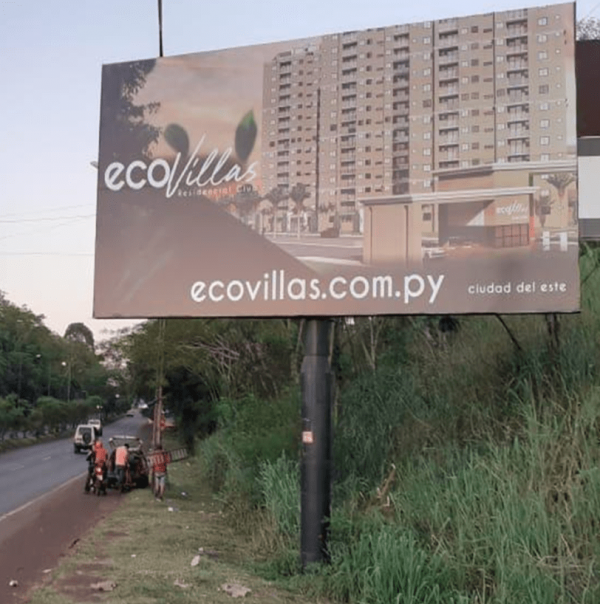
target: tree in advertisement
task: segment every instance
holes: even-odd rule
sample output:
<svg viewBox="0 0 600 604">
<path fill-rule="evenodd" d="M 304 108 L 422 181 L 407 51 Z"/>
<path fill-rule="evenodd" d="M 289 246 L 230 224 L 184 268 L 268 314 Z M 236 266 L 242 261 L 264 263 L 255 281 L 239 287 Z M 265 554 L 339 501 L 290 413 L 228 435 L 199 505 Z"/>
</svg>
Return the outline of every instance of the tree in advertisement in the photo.
<svg viewBox="0 0 600 604">
<path fill-rule="evenodd" d="M 118 160 L 126 162 L 141 156 L 147 159 L 151 158 L 151 147 L 158 139 L 161 130 L 149 123 L 148 118 L 159 109 L 159 103 L 136 104 L 135 99 L 137 94 L 143 87 L 149 74 L 154 70 L 156 60 L 145 60 L 131 63 L 122 63 L 104 66 L 105 75 L 102 93 L 103 102 L 101 119 L 103 126 L 103 136 L 110 142 L 118 141 L 118 144 L 111 144 L 112 152 L 111 161 Z"/>
</svg>

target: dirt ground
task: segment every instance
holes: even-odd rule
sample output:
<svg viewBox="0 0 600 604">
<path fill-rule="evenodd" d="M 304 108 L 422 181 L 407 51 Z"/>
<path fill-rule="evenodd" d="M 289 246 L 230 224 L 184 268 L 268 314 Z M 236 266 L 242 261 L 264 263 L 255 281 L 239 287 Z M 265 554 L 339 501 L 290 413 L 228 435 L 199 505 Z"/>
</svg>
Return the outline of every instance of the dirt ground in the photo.
<svg viewBox="0 0 600 604">
<path fill-rule="evenodd" d="M 26 594 L 33 586 L 42 584 L 50 575 L 52 570 L 88 530 L 113 511 L 123 500 L 123 496 L 116 491 L 109 490 L 107 496 L 98 497 L 94 495 L 85 494 L 83 490 L 84 476 L 82 475 L 52 492 L 51 494 L 36 500 L 27 507 L 0 521 L 0 602 L 7 604 L 27 602 Z M 10 581 L 18 581 L 18 587 L 10 587 Z"/>
</svg>

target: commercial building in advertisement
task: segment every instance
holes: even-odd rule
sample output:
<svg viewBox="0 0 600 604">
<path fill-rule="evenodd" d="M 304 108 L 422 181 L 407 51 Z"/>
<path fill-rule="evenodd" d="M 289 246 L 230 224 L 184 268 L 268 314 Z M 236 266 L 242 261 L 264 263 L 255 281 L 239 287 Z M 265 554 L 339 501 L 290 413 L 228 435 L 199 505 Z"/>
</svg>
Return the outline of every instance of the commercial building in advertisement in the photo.
<svg viewBox="0 0 600 604">
<path fill-rule="evenodd" d="M 315 231 L 335 227 L 342 232 L 365 232 L 367 240 L 374 220 L 386 223 L 394 213 L 389 204 L 411 205 L 397 211 L 425 236 L 443 245 L 450 238 L 465 238 L 501 247 L 527 245 L 536 229 L 551 229 L 575 221 L 575 153 L 574 108 L 567 105 L 576 81 L 573 70 L 574 32 L 564 24 L 572 23 L 573 6 L 567 4 L 502 12 L 324 36 L 318 44 L 281 53 L 265 66 L 263 109 L 263 181 L 267 190 L 302 183 L 311 195 L 303 204 Z M 482 189 L 480 196 L 472 193 L 449 201 L 445 191 Z M 375 242 L 364 241 L 366 256 Z M 504 208 L 520 208 L 518 217 Z M 502 180 L 502 194 L 492 190 Z M 414 239 L 414 250 L 422 244 Z"/>
</svg>

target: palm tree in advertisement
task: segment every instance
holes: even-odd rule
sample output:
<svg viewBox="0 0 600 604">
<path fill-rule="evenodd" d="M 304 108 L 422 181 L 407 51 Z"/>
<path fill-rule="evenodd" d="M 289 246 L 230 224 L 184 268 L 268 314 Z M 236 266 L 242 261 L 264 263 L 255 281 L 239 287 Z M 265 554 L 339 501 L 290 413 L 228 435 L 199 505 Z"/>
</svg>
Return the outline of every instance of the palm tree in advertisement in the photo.
<svg viewBox="0 0 600 604">
<path fill-rule="evenodd" d="M 300 183 L 296 183 L 292 189 L 289 196 L 294 204 L 294 213 L 296 217 L 297 227 L 297 236 L 299 239 L 301 232 L 301 215 L 304 208 L 304 201 L 310 197 L 310 194 L 307 189 L 307 185 Z"/>
<path fill-rule="evenodd" d="M 275 218 L 275 222 L 273 226 L 273 232 L 277 232 L 277 222 L 280 216 L 280 210 L 287 210 L 287 204 L 283 203 L 289 199 L 290 195 L 287 187 L 281 186 L 277 186 L 266 194 L 264 198 L 268 200 L 274 205 Z M 283 219 L 282 222 L 282 227 L 279 232 L 283 232 Z"/>
<path fill-rule="evenodd" d="M 558 197 L 558 206 L 560 211 L 563 211 L 565 207 L 565 196 L 567 189 L 572 183 L 576 181 L 576 176 L 570 172 L 559 172 L 548 175 L 546 181 L 556 189 Z"/>
</svg>

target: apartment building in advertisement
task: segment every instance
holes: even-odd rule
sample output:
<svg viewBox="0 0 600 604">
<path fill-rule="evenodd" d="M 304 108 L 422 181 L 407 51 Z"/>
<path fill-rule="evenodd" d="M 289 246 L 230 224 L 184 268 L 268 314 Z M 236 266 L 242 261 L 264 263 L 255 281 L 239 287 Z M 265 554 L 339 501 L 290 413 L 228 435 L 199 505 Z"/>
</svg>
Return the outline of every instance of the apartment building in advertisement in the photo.
<svg viewBox="0 0 600 604">
<path fill-rule="evenodd" d="M 264 68 L 262 151 L 263 191 L 288 190 L 300 183 L 308 195 L 294 213 L 302 228 L 317 232 L 332 228 L 342 233 L 367 233 L 377 212 L 385 223 L 396 214 L 421 233 L 416 245 L 429 236 L 443 242 L 462 235 L 494 247 L 527 246 L 536 228 L 562 227 L 575 220 L 575 151 L 574 4 L 562 4 L 324 36 L 275 56 Z"/>
</svg>

